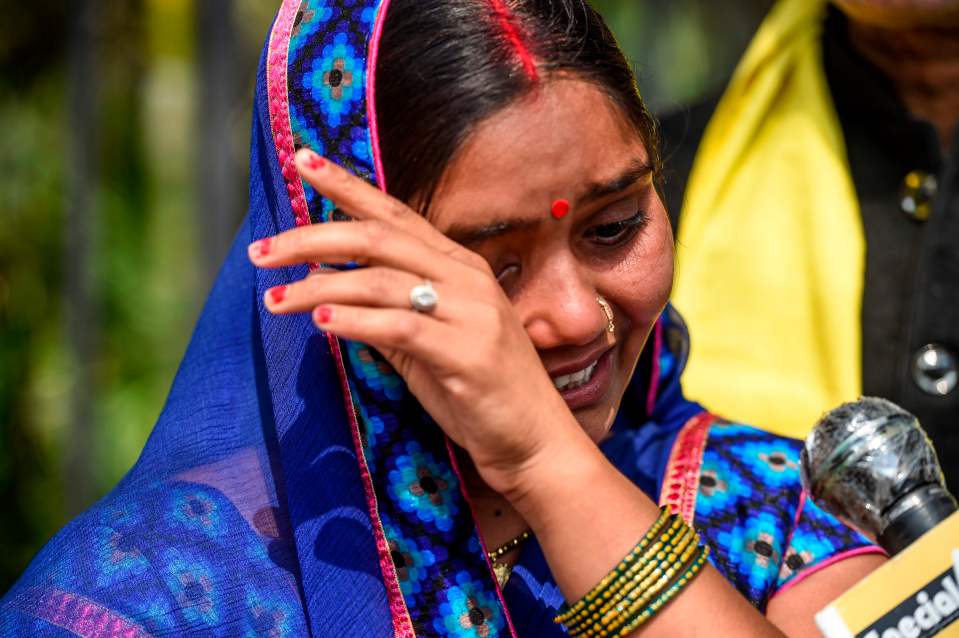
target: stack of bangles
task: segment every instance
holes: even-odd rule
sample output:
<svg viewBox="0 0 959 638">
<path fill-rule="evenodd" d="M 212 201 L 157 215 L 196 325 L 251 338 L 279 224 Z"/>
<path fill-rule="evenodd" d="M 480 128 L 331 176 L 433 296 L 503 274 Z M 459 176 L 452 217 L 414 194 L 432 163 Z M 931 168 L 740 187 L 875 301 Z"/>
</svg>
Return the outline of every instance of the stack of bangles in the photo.
<svg viewBox="0 0 959 638">
<path fill-rule="evenodd" d="M 554 622 L 562 623 L 571 637 L 602 638 L 627 636 L 648 620 L 690 583 L 706 562 L 710 548 L 700 544 L 700 538 L 694 530 L 666 506 L 652 527 L 624 559 L 590 591 L 573 605 L 563 605 Z"/>
</svg>

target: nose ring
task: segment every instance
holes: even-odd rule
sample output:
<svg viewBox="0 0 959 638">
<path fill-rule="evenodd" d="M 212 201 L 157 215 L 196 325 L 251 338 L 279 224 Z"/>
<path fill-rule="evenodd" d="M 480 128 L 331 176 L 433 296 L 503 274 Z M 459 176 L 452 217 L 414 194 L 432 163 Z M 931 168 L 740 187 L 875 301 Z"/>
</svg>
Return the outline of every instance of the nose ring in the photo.
<svg viewBox="0 0 959 638">
<path fill-rule="evenodd" d="M 611 307 L 605 299 L 601 297 L 597 297 L 597 301 L 601 307 L 606 317 L 608 323 L 607 330 L 610 334 L 615 334 L 615 330 L 614 315 Z"/>
</svg>

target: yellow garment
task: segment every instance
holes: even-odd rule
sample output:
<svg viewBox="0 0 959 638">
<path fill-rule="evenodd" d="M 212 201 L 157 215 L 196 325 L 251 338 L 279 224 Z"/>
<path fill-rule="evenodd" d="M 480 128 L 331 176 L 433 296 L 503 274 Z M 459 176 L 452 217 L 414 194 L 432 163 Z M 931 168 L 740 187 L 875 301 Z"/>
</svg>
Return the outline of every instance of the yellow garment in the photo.
<svg viewBox="0 0 959 638">
<path fill-rule="evenodd" d="M 781 0 L 766 18 L 741 61 L 705 133 L 690 176 L 678 242 L 678 271 L 674 302 L 689 324 L 692 342 L 690 363 L 683 377 L 686 393 L 712 410 L 789 436 L 803 437 L 825 410 L 861 395 L 861 311 L 865 250 L 859 207 L 847 164 L 844 142 L 822 66 L 821 39 L 826 0 Z"/>
</svg>

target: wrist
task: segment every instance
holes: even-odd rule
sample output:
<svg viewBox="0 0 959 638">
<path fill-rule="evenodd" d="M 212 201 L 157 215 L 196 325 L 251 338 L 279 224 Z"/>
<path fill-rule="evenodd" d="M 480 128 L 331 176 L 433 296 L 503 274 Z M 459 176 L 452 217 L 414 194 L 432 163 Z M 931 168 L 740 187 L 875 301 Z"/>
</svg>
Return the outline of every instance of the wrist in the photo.
<svg viewBox="0 0 959 638">
<path fill-rule="evenodd" d="M 585 486 L 603 483 L 611 473 L 619 474 L 609 463 L 595 444 L 577 425 L 576 430 L 554 437 L 533 456 L 514 469 L 508 482 L 500 492 L 534 529 L 547 525 L 554 519 L 561 519 L 563 510 L 583 494 Z"/>
</svg>

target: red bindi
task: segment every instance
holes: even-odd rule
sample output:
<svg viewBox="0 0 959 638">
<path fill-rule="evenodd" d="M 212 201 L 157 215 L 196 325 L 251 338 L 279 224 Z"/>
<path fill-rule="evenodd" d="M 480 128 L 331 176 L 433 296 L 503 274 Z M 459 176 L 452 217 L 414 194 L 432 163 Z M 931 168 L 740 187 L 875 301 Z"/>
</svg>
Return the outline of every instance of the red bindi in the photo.
<svg viewBox="0 0 959 638">
<path fill-rule="evenodd" d="M 551 212 L 553 217 L 558 220 L 563 219 L 570 211 L 570 204 L 568 200 L 564 199 L 557 199 L 552 205 Z"/>
</svg>

